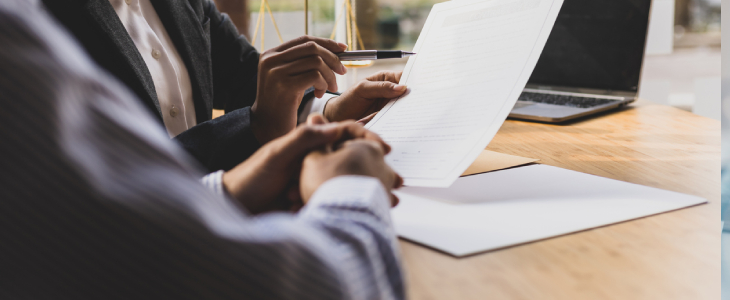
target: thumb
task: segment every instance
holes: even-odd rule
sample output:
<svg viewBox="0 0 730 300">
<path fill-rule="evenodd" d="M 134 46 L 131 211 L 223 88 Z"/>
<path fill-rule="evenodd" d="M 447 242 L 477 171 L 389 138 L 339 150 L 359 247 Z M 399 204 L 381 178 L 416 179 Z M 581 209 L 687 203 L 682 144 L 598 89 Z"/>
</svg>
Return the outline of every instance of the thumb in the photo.
<svg viewBox="0 0 730 300">
<path fill-rule="evenodd" d="M 357 85 L 355 89 L 355 93 L 359 96 L 367 99 L 390 98 L 394 98 L 399 96 L 403 94 L 408 88 L 404 85 L 400 85 L 392 82 L 386 81 L 363 81 Z"/>
<path fill-rule="evenodd" d="M 307 125 L 319 125 L 328 123 L 328 122 L 321 113 L 313 113 L 309 115 L 306 122 Z"/>
</svg>

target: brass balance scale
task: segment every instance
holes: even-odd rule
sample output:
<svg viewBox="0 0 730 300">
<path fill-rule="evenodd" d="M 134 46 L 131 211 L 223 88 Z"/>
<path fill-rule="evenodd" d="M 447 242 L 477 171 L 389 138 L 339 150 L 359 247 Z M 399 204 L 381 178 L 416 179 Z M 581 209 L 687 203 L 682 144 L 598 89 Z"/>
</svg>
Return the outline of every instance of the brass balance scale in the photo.
<svg viewBox="0 0 730 300">
<path fill-rule="evenodd" d="M 329 38 L 334 40 L 337 29 L 337 27 L 344 13 L 346 20 L 346 39 L 348 47 L 347 51 L 358 50 L 356 43 L 353 43 L 353 35 L 355 36 L 359 45 L 359 49 L 365 49 L 364 45 L 352 7 L 351 0 L 344 0 L 340 11 L 335 20 L 335 25 Z M 260 45 L 260 52 L 264 51 L 265 28 L 264 23 L 265 13 L 268 12 L 277 34 L 280 43 L 283 43 L 283 40 L 269 5 L 268 0 L 261 0 L 261 2 L 252 41 L 252 44 L 255 44 L 258 34 L 259 28 L 261 28 Z M 371 60 L 360 60 L 356 61 L 342 61 L 343 66 L 350 68 L 359 68 L 371 66 L 374 62 Z M 308 0 L 304 0 L 305 28 L 305 34 L 308 34 Z"/>
</svg>

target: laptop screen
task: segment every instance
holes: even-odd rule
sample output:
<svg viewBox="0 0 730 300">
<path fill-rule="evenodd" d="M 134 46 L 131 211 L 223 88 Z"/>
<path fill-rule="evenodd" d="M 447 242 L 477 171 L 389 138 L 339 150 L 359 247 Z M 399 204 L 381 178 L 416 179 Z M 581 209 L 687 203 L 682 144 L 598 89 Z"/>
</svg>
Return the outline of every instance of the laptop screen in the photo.
<svg viewBox="0 0 730 300">
<path fill-rule="evenodd" d="M 645 45 L 651 0 L 565 0 L 545 47 L 530 79 L 528 84 L 536 84 L 625 91 L 637 91 Z"/>
</svg>

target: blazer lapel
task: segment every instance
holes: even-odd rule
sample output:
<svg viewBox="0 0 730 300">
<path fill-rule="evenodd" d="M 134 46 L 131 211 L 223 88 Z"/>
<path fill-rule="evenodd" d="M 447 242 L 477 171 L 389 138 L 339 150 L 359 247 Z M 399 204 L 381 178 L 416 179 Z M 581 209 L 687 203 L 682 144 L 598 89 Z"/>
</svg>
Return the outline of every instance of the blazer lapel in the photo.
<svg viewBox="0 0 730 300">
<path fill-rule="evenodd" d="M 86 11 L 93 21 L 97 23 L 100 29 L 108 36 L 118 52 L 109 55 L 119 55 L 126 62 L 126 66 L 131 69 L 138 79 L 137 86 L 131 86 L 132 89 L 142 89 L 146 93 L 137 93 L 147 104 L 156 108 L 160 122 L 162 114 L 152 78 L 143 59 L 139 53 L 134 43 L 121 22 L 108 0 L 89 0 L 85 6 Z"/>
<path fill-rule="evenodd" d="M 203 22 L 202 18 L 206 18 L 202 12 L 199 18 L 187 1 L 179 0 L 150 0 L 186 66 L 191 80 L 197 122 L 201 123 L 211 119 L 213 94 L 212 64 L 210 50 L 209 24 L 209 20 Z"/>
</svg>

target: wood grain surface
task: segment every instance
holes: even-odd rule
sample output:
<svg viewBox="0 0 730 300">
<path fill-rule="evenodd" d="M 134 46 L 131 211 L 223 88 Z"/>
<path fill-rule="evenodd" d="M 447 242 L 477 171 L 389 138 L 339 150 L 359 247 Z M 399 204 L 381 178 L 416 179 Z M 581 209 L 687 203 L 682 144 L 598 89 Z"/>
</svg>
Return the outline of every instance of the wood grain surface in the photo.
<svg viewBox="0 0 730 300">
<path fill-rule="evenodd" d="M 508 120 L 487 148 L 493 151 L 539 159 L 541 163 L 628 182 L 705 197 L 710 203 L 689 208 L 463 258 L 456 258 L 401 239 L 402 258 L 406 271 L 408 294 L 413 299 L 720 299 L 720 122 L 674 108 L 640 100 L 626 109 L 562 125 L 554 125 Z"/>
</svg>

